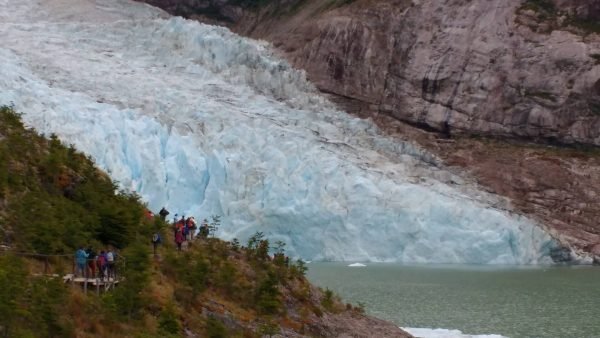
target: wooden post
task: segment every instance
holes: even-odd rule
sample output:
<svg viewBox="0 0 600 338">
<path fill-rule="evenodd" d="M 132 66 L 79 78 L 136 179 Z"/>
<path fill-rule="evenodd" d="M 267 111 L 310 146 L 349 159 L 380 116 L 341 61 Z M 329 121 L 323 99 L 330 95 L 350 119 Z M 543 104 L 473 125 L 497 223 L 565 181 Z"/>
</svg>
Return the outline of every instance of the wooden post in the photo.
<svg viewBox="0 0 600 338">
<path fill-rule="evenodd" d="M 87 294 L 88 275 L 88 271 L 87 260 L 84 269 L 84 294 Z"/>
<path fill-rule="evenodd" d="M 46 256 L 44 262 L 44 274 L 47 275 L 48 273 L 49 264 L 48 261 L 48 256 Z"/>
</svg>

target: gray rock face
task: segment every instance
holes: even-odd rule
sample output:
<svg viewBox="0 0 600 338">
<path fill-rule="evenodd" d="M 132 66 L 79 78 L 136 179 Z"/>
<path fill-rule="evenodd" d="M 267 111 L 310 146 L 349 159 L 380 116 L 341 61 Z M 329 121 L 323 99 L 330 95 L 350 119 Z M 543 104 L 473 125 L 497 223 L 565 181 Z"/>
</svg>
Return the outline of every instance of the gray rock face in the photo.
<svg viewBox="0 0 600 338">
<path fill-rule="evenodd" d="M 413 6 L 405 8 L 380 4 L 370 13 L 360 11 L 318 21 L 320 35 L 294 53 L 292 59 L 297 66 L 306 69 L 321 89 L 366 103 L 361 107 L 372 113 L 385 113 L 407 122 L 449 132 L 461 132 L 555 140 L 566 143 L 582 143 L 600 145 L 600 98 L 599 93 L 600 63 L 592 56 L 600 50 L 598 35 L 582 37 L 570 32 L 557 30 L 550 33 L 536 33 L 527 25 L 518 23 L 517 11 L 521 1 L 481 1 L 413 2 Z"/>
<path fill-rule="evenodd" d="M 538 8 L 523 6 L 524 0 L 491 1 L 487 0 L 462 1 L 385 0 L 379 1 L 356 0 L 349 5 L 327 6 L 316 0 L 294 1 L 273 1 L 261 10 L 236 7 L 226 0 L 146 0 L 173 12 L 194 17 L 194 8 L 210 8 L 217 12 L 212 18 L 225 17 L 231 28 L 240 33 L 272 41 L 296 67 L 306 69 L 311 80 L 322 90 L 336 95 L 346 108 L 367 115 L 386 114 L 411 124 L 450 133 L 463 133 L 525 138 L 546 141 L 600 145 L 600 35 L 593 32 L 595 20 L 600 18 L 600 0 L 553 0 L 552 23 L 546 18 L 549 14 Z M 592 26 L 592 32 L 569 28 L 567 20 L 576 20 Z M 176 8 L 187 8 L 182 14 Z"/>
</svg>

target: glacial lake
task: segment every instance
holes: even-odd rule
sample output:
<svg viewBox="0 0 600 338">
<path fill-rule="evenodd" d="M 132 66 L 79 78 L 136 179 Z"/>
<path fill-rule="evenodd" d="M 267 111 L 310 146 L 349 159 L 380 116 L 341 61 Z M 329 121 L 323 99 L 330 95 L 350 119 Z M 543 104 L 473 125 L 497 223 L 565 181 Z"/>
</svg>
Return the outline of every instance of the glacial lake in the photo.
<svg viewBox="0 0 600 338">
<path fill-rule="evenodd" d="M 333 290 L 347 302 L 364 304 L 367 313 L 392 322 L 402 327 L 456 329 L 471 335 L 494 334 L 514 338 L 529 337 L 574 338 L 600 338 L 600 268 L 588 266 L 537 267 L 461 266 L 405 266 L 394 264 L 366 263 L 367 267 L 348 267 L 349 263 L 320 263 L 314 262 L 309 264 L 308 278 L 316 285 Z"/>
</svg>

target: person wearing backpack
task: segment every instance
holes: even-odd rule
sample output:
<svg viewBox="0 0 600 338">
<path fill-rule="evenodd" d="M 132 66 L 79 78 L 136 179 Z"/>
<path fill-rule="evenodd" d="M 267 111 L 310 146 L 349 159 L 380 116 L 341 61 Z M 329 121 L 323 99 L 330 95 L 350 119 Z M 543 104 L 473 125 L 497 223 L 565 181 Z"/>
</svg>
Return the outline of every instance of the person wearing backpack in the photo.
<svg viewBox="0 0 600 338">
<path fill-rule="evenodd" d="M 154 256 L 156 257 L 157 253 L 157 247 L 162 241 L 160 234 L 157 232 L 153 234 L 152 240 Z"/>
</svg>

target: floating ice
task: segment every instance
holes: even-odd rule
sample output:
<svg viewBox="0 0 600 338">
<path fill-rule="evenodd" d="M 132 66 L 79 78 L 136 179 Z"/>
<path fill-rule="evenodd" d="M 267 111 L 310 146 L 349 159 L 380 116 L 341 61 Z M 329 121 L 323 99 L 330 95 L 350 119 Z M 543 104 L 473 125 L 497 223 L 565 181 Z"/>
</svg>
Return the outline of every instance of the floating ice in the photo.
<svg viewBox="0 0 600 338">
<path fill-rule="evenodd" d="M 508 338 L 503 336 L 494 334 L 488 335 L 473 335 L 465 334 L 458 330 L 437 329 L 423 328 L 401 328 L 417 338 Z"/>
<path fill-rule="evenodd" d="M 192 215 L 202 218 L 215 214 L 224 216 L 219 236 L 244 239 L 261 230 L 269 239 L 286 241 L 289 254 L 313 260 L 394 261 L 417 263 L 467 263 L 530 264 L 549 262 L 548 252 L 555 244 L 547 234 L 525 218 L 502 209 L 503 202 L 444 169 L 433 156 L 411 144 L 386 137 L 369 121 L 357 119 L 334 109 L 299 72 L 274 56 L 267 44 L 238 37 L 228 30 L 168 16 L 143 4 L 122 0 L 85 1 L 71 0 L 0 0 L 0 104 L 13 102 L 28 124 L 45 133 L 53 133 L 92 156 L 122 187 L 139 193 L 154 211 L 166 206 L 173 213 Z"/>
<path fill-rule="evenodd" d="M 366 267 L 366 265 L 361 263 L 351 263 L 353 264 L 349 264 L 348 267 Z"/>
</svg>

